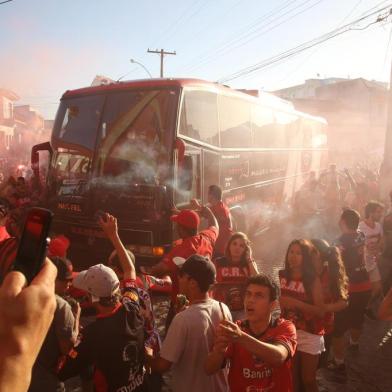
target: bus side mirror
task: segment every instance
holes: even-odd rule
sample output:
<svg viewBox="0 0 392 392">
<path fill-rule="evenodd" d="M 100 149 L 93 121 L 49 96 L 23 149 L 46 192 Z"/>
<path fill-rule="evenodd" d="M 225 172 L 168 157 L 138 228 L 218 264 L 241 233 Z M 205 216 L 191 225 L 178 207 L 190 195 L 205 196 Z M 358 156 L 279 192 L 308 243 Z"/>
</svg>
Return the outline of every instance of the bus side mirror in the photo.
<svg viewBox="0 0 392 392">
<path fill-rule="evenodd" d="M 51 158 L 53 151 L 51 146 L 49 142 L 46 142 L 33 146 L 31 152 L 31 167 L 35 177 L 39 179 L 39 168 L 40 164 L 39 153 L 41 151 L 46 151 L 49 153 L 49 157 Z"/>
<path fill-rule="evenodd" d="M 189 191 L 192 189 L 193 177 L 193 161 L 192 156 L 186 155 L 185 155 L 182 162 L 179 172 L 179 181 L 180 189 L 185 191 Z"/>
</svg>

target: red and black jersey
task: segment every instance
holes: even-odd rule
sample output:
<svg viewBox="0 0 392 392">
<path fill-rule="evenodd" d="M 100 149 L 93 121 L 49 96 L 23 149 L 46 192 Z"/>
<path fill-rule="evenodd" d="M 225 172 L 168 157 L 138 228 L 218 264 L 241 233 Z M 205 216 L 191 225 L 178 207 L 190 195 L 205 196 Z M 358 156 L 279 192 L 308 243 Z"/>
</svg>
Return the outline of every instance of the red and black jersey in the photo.
<svg viewBox="0 0 392 392">
<path fill-rule="evenodd" d="M 231 311 L 238 311 L 243 309 L 244 305 L 244 294 L 246 283 L 250 275 L 249 269 L 247 265 L 230 265 L 229 261 L 224 256 L 215 260 L 214 262 L 216 269 L 216 283 L 213 288 L 212 293 L 213 298 L 226 304 Z"/>
<path fill-rule="evenodd" d="M 230 391 L 257 391 L 280 392 L 293 392 L 292 373 L 292 361 L 295 351 L 297 342 L 295 326 L 290 321 L 280 318 L 272 320 L 267 330 L 258 336 L 253 335 L 246 320 L 237 322 L 243 331 L 257 339 L 266 343 L 283 345 L 288 350 L 288 359 L 280 366 L 272 366 L 251 353 L 238 343 L 235 342 L 229 345 L 226 356 L 230 361 L 229 380 Z"/>
<path fill-rule="evenodd" d="M 286 319 L 292 321 L 298 330 L 302 330 L 313 334 L 322 335 L 325 333 L 323 319 L 305 313 L 295 308 L 291 309 L 285 308 L 282 312 L 282 316 Z M 302 280 L 287 279 L 283 270 L 282 269 L 279 273 L 281 291 L 281 295 L 294 298 L 295 299 L 310 304 L 314 301 L 308 297 Z"/>
<path fill-rule="evenodd" d="M 142 392 L 147 391 L 144 379 L 144 346 L 145 342 L 144 321 L 140 314 L 139 295 L 136 285 L 131 286 L 128 281 L 126 286 L 123 290 L 123 296 L 121 301 L 110 314 L 98 315 L 95 321 L 87 326 L 83 332 L 81 343 L 75 349 L 67 360 L 59 375 L 62 380 L 78 375 L 84 369 L 93 365 L 95 369 L 95 387 L 97 391 L 114 392 L 122 390 L 132 392 Z"/>
</svg>

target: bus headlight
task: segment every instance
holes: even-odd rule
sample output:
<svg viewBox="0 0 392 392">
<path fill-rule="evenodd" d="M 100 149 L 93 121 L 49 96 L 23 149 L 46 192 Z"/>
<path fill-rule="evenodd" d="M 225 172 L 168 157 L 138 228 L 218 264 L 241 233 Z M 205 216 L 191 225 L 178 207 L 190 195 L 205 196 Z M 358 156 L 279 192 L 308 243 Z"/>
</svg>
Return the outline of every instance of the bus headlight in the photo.
<svg viewBox="0 0 392 392">
<path fill-rule="evenodd" d="M 159 246 L 155 247 L 148 246 L 134 245 L 129 244 L 125 246 L 127 247 L 126 248 L 136 254 L 149 256 L 160 257 L 164 255 L 164 248 Z"/>
<path fill-rule="evenodd" d="M 164 254 L 164 248 L 162 247 L 153 247 L 153 252 L 152 252 L 154 256 L 163 256 Z"/>
</svg>

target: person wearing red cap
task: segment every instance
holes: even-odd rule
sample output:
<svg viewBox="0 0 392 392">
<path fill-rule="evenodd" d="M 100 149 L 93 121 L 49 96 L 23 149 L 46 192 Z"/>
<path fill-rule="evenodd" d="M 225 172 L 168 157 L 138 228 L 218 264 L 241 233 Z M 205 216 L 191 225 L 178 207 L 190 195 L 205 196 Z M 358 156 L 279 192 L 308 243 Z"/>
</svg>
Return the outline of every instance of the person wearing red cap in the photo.
<svg viewBox="0 0 392 392">
<path fill-rule="evenodd" d="M 70 245 L 70 241 L 66 236 L 62 235 L 57 235 L 59 236 L 52 237 L 48 247 L 48 256 L 50 257 L 54 256 L 59 257 L 65 257 L 67 256 L 67 252 Z"/>
<path fill-rule="evenodd" d="M 171 300 L 172 302 L 172 310 L 175 303 L 179 292 L 178 279 L 179 266 L 173 260 L 177 257 L 185 259 L 194 254 L 210 257 L 211 258 L 216 240 L 219 234 L 219 225 L 212 211 L 207 206 L 200 206 L 199 214 L 193 210 L 186 209 L 171 217 L 171 220 L 176 223 L 176 226 L 179 237 L 182 241 L 174 246 L 172 250 L 164 256 L 160 262 L 151 268 L 143 268 L 143 272 L 156 276 L 170 275 L 173 283 Z M 206 218 L 208 222 L 208 229 L 198 232 L 200 221 L 199 215 Z M 168 317 L 169 321 L 173 315 L 173 310 Z"/>
</svg>

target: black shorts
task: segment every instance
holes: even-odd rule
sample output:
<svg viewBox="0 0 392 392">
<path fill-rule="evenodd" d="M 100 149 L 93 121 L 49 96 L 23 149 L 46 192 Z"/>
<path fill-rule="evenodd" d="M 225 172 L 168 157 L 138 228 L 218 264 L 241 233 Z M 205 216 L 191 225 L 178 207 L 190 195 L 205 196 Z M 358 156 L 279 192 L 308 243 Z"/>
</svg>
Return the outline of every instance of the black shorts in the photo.
<svg viewBox="0 0 392 392">
<path fill-rule="evenodd" d="M 349 299 L 349 303 L 348 307 L 343 310 L 339 312 L 335 313 L 333 336 L 340 337 L 344 335 L 348 330 L 353 329 L 361 329 L 363 323 L 365 311 L 371 296 L 371 291 L 366 291 L 364 292 L 358 292 L 350 293 Z"/>
</svg>

